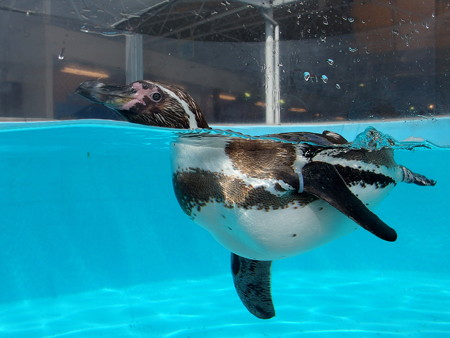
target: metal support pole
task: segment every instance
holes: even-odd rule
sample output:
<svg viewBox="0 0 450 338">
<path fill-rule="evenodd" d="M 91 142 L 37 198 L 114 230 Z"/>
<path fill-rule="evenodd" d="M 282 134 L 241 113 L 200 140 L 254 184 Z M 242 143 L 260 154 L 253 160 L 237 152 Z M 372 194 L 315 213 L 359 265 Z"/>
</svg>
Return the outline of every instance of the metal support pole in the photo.
<svg viewBox="0 0 450 338">
<path fill-rule="evenodd" d="M 273 53 L 274 57 L 274 99 L 275 104 L 274 111 L 274 124 L 281 124 L 280 111 L 280 62 L 279 39 L 279 26 L 278 24 L 274 26 L 274 49 Z"/>
<path fill-rule="evenodd" d="M 143 40 L 142 35 L 138 34 L 134 34 L 132 35 L 126 35 L 125 54 L 125 59 L 126 83 L 130 83 L 139 80 L 143 80 Z"/>
<path fill-rule="evenodd" d="M 279 67 L 279 25 L 273 18 L 273 12 L 272 8 L 261 10 L 262 15 L 265 19 L 265 32 L 266 36 L 265 45 L 265 85 L 266 107 L 266 124 L 280 124 L 280 100 Z"/>
<path fill-rule="evenodd" d="M 265 24 L 265 85 L 266 107 L 266 124 L 274 124 L 274 114 L 273 116 L 274 108 L 274 98 L 273 94 L 274 88 L 274 66 L 273 53 L 274 37 L 273 26 L 269 19 L 265 16 L 266 19 Z M 263 11 L 267 16 L 272 17 L 273 13 L 272 9 L 268 9 Z"/>
<path fill-rule="evenodd" d="M 45 15 L 44 18 L 43 33 L 44 35 L 43 42 L 45 57 L 45 66 L 44 70 L 45 78 L 45 84 L 43 89 L 45 94 L 45 117 L 48 119 L 55 119 L 54 112 L 54 73 L 53 75 L 54 70 L 53 66 L 54 62 L 54 55 L 52 55 L 50 45 L 51 37 L 49 25 L 50 19 L 52 12 L 52 5 L 51 0 L 45 0 L 43 3 L 43 11 Z"/>
</svg>

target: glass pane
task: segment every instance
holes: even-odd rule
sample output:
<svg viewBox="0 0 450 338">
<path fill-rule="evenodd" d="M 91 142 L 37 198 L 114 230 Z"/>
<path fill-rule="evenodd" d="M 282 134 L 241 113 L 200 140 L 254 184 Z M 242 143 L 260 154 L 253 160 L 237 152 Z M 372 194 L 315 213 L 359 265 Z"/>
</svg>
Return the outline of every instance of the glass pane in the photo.
<svg viewBox="0 0 450 338">
<path fill-rule="evenodd" d="M 72 92 L 83 80 L 103 78 L 106 82 L 125 83 L 127 76 L 125 53 L 125 34 L 143 34 L 143 78 L 181 85 L 197 99 L 210 123 L 264 123 L 276 114 L 279 105 L 281 123 L 383 119 L 438 116 L 447 113 L 449 104 L 448 81 L 450 33 L 448 28 L 449 4 L 445 1 L 400 0 L 394 1 L 274 1 L 271 5 L 263 1 L 172 1 L 168 2 L 116 1 L 29 1 L 3 1 L 0 10 L 1 44 L 0 115 L 1 119 L 51 119 L 96 118 L 122 119 L 119 113 L 97 106 L 93 107 Z M 269 91 L 278 82 L 275 69 L 279 70 L 279 97 Z M 276 54 L 274 68 L 265 62 L 272 52 Z M 271 33 L 276 41 L 276 24 L 279 28 L 279 43 L 269 41 Z M 272 75 L 273 83 L 266 79 Z M 270 103 L 271 94 L 275 101 Z"/>
</svg>

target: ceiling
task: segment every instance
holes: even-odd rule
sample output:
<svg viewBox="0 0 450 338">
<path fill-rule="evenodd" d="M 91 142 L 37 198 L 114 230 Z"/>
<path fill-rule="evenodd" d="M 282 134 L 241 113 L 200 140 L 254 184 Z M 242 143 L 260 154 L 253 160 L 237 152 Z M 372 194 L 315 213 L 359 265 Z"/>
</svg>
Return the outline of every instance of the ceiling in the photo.
<svg viewBox="0 0 450 338">
<path fill-rule="evenodd" d="M 399 0 L 392 2 L 385 0 L 366 0 L 362 1 L 346 0 L 20 0 L 0 0 L 0 10 L 17 12 L 32 16 L 41 16 L 56 24 L 87 32 L 109 35 L 136 33 L 157 37 L 175 39 L 205 41 L 257 42 L 265 40 L 265 20 L 261 11 L 273 11 L 273 19 L 280 26 L 280 40 L 315 39 L 352 33 L 364 24 L 365 29 L 385 27 L 400 29 L 410 22 L 415 23 L 425 20 L 431 20 L 429 14 L 438 10 L 444 2 L 437 1 Z M 360 16 L 367 18 L 366 22 L 362 23 L 362 19 L 351 21 L 350 18 Z"/>
<path fill-rule="evenodd" d="M 217 41 L 257 42 L 265 40 L 265 19 L 260 12 L 268 6 L 263 2 L 246 3 L 238 1 L 220 0 L 175 0 L 158 4 L 135 17 L 122 20 L 113 26 L 117 29 L 168 38 L 192 40 Z M 273 7 L 273 19 L 280 25 L 280 39 L 285 40 L 294 40 L 324 36 L 339 35 L 351 31 L 351 25 L 348 21 L 342 20 L 343 16 L 349 16 L 352 1 L 343 0 L 334 6 L 326 6 L 319 1 L 300 1 L 280 3 Z"/>
<path fill-rule="evenodd" d="M 351 15 L 353 0 L 276 0 L 272 1 L 260 0 L 243 0 L 239 1 L 227 0 L 45 0 L 40 1 L 32 0 L 0 0 L 0 10 L 19 12 L 29 15 L 47 16 L 54 22 L 59 22 L 66 25 L 70 23 L 82 30 L 104 34 L 116 34 L 123 31 L 167 38 L 206 41 L 226 41 L 255 42 L 264 40 L 265 22 L 260 10 L 273 8 L 273 17 L 280 27 L 280 39 L 285 40 L 293 40 L 338 35 L 351 31 L 351 22 L 342 19 Z"/>
</svg>

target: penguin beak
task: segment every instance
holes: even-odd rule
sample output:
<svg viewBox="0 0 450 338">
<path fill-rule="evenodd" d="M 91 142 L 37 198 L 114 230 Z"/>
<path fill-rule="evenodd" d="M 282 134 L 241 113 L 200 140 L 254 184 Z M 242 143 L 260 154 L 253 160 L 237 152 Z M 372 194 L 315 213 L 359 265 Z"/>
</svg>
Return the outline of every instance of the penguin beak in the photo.
<svg viewBox="0 0 450 338">
<path fill-rule="evenodd" d="M 119 110 L 128 103 L 134 98 L 133 94 L 135 93 L 134 89 L 129 85 L 122 86 L 110 85 L 105 84 L 97 81 L 85 81 L 79 85 L 75 92 L 80 95 L 86 98 L 95 103 L 99 103 L 111 108 Z"/>
</svg>

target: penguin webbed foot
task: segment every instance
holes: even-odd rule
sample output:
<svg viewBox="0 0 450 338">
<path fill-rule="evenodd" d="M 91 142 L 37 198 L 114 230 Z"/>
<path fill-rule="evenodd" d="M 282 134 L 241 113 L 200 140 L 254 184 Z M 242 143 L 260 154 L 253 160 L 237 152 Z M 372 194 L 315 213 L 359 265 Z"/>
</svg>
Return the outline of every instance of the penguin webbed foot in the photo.
<svg viewBox="0 0 450 338">
<path fill-rule="evenodd" d="M 261 261 L 248 259 L 231 253 L 231 269 L 235 288 L 242 302 L 251 314 L 261 319 L 269 319 L 275 316 L 275 311 L 272 300 L 271 291 L 271 261 Z"/>
<path fill-rule="evenodd" d="M 407 168 L 403 166 L 400 166 L 401 169 L 403 174 L 403 179 L 402 181 L 406 183 L 412 183 L 421 186 L 435 186 L 436 182 L 435 180 L 427 178 L 426 176 L 416 173 Z"/>
</svg>

